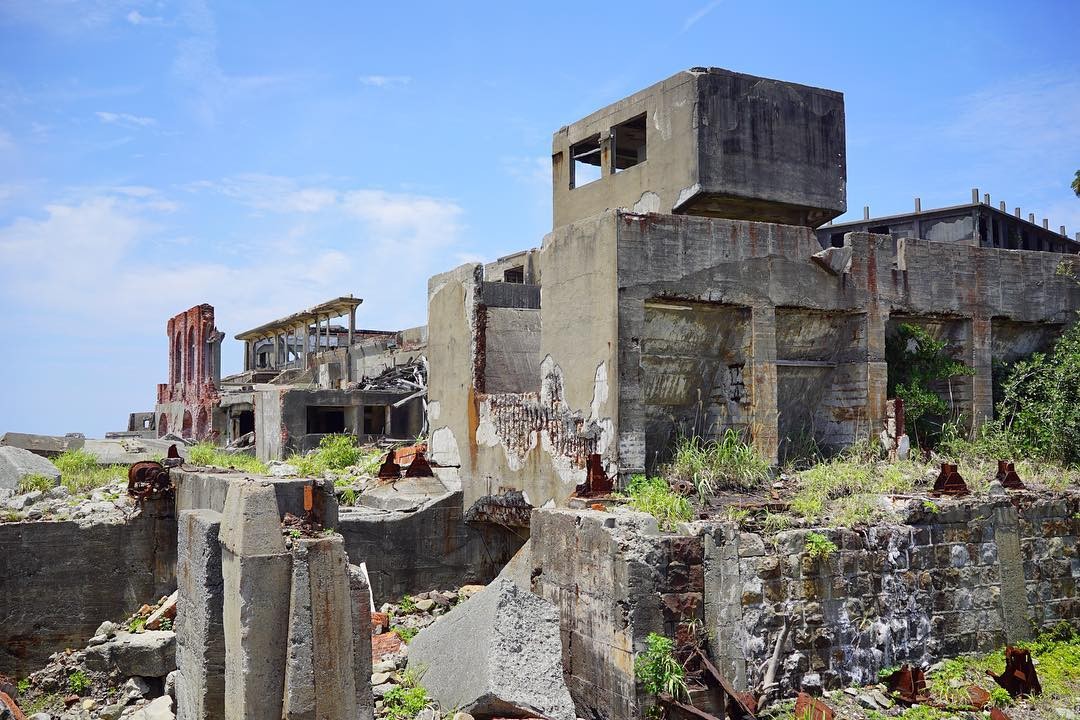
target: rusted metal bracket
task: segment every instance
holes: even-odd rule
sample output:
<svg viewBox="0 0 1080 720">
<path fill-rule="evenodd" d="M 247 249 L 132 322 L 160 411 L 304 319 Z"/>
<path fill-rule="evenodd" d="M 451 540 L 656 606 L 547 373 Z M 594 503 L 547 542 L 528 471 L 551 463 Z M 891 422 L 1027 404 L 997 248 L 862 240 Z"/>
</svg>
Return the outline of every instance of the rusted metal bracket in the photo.
<svg viewBox="0 0 1080 720">
<path fill-rule="evenodd" d="M 140 461 L 130 466 L 128 474 L 128 494 L 139 503 L 169 495 L 174 491 L 168 468 L 155 461 Z"/>
<path fill-rule="evenodd" d="M 401 476 L 401 466 L 395 461 L 395 451 L 390 449 L 380 467 L 378 473 L 378 478 L 385 480 L 398 480 Z"/>
<path fill-rule="evenodd" d="M 699 658 L 703 666 L 716 683 L 728 697 L 728 714 L 737 720 L 741 718 L 748 720 L 753 720 L 755 717 L 754 713 L 741 696 L 718 671 L 705 654 L 699 647 L 695 647 L 694 651 Z"/>
<path fill-rule="evenodd" d="M 932 495 L 964 496 L 970 494 L 970 492 L 965 482 L 958 472 L 956 464 L 946 463 L 942 462 L 941 470 L 933 488 L 931 492 Z"/>
<path fill-rule="evenodd" d="M 1021 490 L 1026 488 L 1015 469 L 1015 463 L 1003 460 L 998 460 L 997 464 L 998 468 L 997 472 L 996 479 L 1004 488 L 1016 490 Z"/>
<path fill-rule="evenodd" d="M 405 478 L 428 477 L 434 477 L 432 467 L 426 458 L 424 450 L 417 449 L 414 456 L 405 473 Z"/>
<path fill-rule="evenodd" d="M 925 677 L 922 669 L 905 664 L 887 678 L 885 682 L 890 694 L 895 694 L 901 702 L 908 704 L 925 704 L 929 699 Z"/>
<path fill-rule="evenodd" d="M 1033 661 L 1029 650 L 1012 646 L 1007 646 L 1005 652 L 1005 671 L 999 676 L 987 670 L 987 674 L 992 678 L 1014 698 L 1029 696 L 1041 693 L 1041 685 L 1038 679 Z"/>
</svg>

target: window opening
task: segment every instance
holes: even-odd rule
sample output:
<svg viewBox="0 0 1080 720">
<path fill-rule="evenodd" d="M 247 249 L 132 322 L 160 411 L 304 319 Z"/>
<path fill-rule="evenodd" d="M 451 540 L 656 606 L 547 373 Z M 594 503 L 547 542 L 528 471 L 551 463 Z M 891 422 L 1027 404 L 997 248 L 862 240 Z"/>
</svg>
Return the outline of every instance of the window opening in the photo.
<svg viewBox="0 0 1080 720">
<path fill-rule="evenodd" d="M 363 413 L 363 430 L 364 434 L 373 435 L 379 435 L 384 434 L 385 430 L 386 406 L 365 406 Z"/>
<path fill-rule="evenodd" d="M 340 433 L 345 432 L 345 407 L 331 407 L 309 406 L 307 410 L 307 434 L 317 434 Z"/>
<path fill-rule="evenodd" d="M 504 276 L 503 278 L 504 282 L 522 284 L 524 283 L 524 266 L 515 266 L 517 267 L 510 268 L 504 271 Z"/>
<path fill-rule="evenodd" d="M 613 157 L 612 164 L 612 171 L 616 173 L 642 163 L 647 159 L 646 148 L 646 138 L 647 132 L 646 115 L 642 114 L 616 126 L 612 130 Z"/>
<path fill-rule="evenodd" d="M 595 181 L 601 179 L 601 151 L 599 139 L 599 134 L 571 146 L 570 150 L 571 164 L 570 188 L 573 189 Z"/>
</svg>

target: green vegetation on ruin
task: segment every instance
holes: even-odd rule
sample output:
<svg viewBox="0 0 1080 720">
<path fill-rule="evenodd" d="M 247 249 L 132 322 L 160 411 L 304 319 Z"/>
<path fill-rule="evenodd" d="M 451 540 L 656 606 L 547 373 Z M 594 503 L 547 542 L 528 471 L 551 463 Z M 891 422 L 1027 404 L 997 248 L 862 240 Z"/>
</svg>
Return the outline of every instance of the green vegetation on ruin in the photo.
<svg viewBox="0 0 1080 720">
<path fill-rule="evenodd" d="M 420 683 L 420 679 L 416 673 L 411 670 L 406 670 L 401 673 L 399 685 L 387 691 L 383 698 L 383 708 L 387 720 L 411 720 L 417 717 L 424 709 L 435 705 L 426 690 Z"/>
<path fill-rule="evenodd" d="M 668 472 L 672 479 L 689 481 L 694 487 L 700 499 L 706 500 L 720 490 L 750 490 L 762 486 L 770 477 L 770 466 L 753 445 L 745 440 L 741 432 L 728 428 L 718 440 L 707 440 L 697 437 L 681 437 L 676 444 L 674 457 Z"/>
<path fill-rule="evenodd" d="M 617 494 L 627 499 L 627 505 L 633 509 L 653 515 L 662 530 L 673 531 L 678 523 L 688 521 L 693 518 L 693 507 L 688 499 L 674 492 L 666 480 L 660 477 L 648 477 L 644 475 L 633 475 L 624 492 Z"/>
<path fill-rule="evenodd" d="M 52 479 L 44 475 L 32 474 L 26 476 L 20 480 L 17 491 L 20 494 L 35 491 L 46 492 L 54 487 L 54 483 Z"/>
<path fill-rule="evenodd" d="M 666 693 L 678 699 L 683 699 L 689 697 L 685 674 L 685 668 L 674 658 L 674 640 L 655 633 L 650 633 L 646 639 L 646 649 L 637 655 L 634 662 L 635 677 L 642 683 L 646 692 L 655 695 Z"/>
<path fill-rule="evenodd" d="M 267 464 L 250 455 L 240 453 L 236 454 L 226 452 L 212 443 L 201 442 L 188 449 L 188 462 L 194 465 L 230 468 L 253 474 L 265 475 L 269 470 Z"/>
<path fill-rule="evenodd" d="M 97 457 L 92 453 L 83 449 L 67 450 L 51 460 L 61 474 L 61 483 L 74 495 L 90 492 L 100 487 L 118 482 L 127 483 L 127 466 L 119 465 L 99 465 Z"/>
<path fill-rule="evenodd" d="M 295 467 L 299 475 L 309 477 L 321 477 L 328 471 L 335 474 L 354 467 L 362 474 L 375 474 L 382 460 L 384 453 L 376 448 L 364 448 L 358 445 L 356 436 L 335 434 L 323 437 L 318 448 L 312 452 L 305 455 L 292 455 L 285 461 Z"/>
</svg>

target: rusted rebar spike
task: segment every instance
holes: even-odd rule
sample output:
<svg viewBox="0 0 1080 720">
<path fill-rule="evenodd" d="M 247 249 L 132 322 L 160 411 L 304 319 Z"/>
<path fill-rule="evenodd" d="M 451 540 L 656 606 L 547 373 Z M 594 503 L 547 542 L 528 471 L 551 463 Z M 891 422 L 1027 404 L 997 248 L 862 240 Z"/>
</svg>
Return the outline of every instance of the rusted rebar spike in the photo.
<svg viewBox="0 0 1080 720">
<path fill-rule="evenodd" d="M 1033 661 L 1029 650 L 1007 645 L 1005 653 L 1005 671 L 999 676 L 987 670 L 987 674 L 991 677 L 1014 698 L 1037 694 L 1041 694 L 1041 685 L 1038 679 Z"/>
</svg>

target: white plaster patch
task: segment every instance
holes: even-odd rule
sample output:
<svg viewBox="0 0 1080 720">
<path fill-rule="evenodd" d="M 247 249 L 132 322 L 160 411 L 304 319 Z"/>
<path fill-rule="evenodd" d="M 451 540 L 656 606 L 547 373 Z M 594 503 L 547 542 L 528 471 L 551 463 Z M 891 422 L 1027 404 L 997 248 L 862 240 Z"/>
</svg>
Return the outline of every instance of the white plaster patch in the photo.
<svg viewBox="0 0 1080 720">
<path fill-rule="evenodd" d="M 461 462 L 458 444 L 451 428 L 442 426 L 433 432 L 431 438 L 431 459 L 439 465 L 448 466 L 460 466 Z"/>
<path fill-rule="evenodd" d="M 435 400 L 428 403 L 427 406 L 429 423 L 433 423 L 438 420 L 441 414 L 441 405 L 440 401 Z"/>
<path fill-rule="evenodd" d="M 677 209 L 686 203 L 690 201 L 693 197 L 701 192 L 701 188 L 700 184 L 695 184 L 681 190 L 675 204 L 673 209 Z"/>
<path fill-rule="evenodd" d="M 602 406 L 607 401 L 609 393 L 609 388 L 607 374 L 606 361 L 602 361 L 597 367 L 594 377 L 594 392 L 591 407 L 591 419 L 595 421 L 599 419 Z"/>
<path fill-rule="evenodd" d="M 660 197 L 657 193 L 650 191 L 645 191 L 631 209 L 634 213 L 655 213 L 660 211 Z"/>
</svg>

